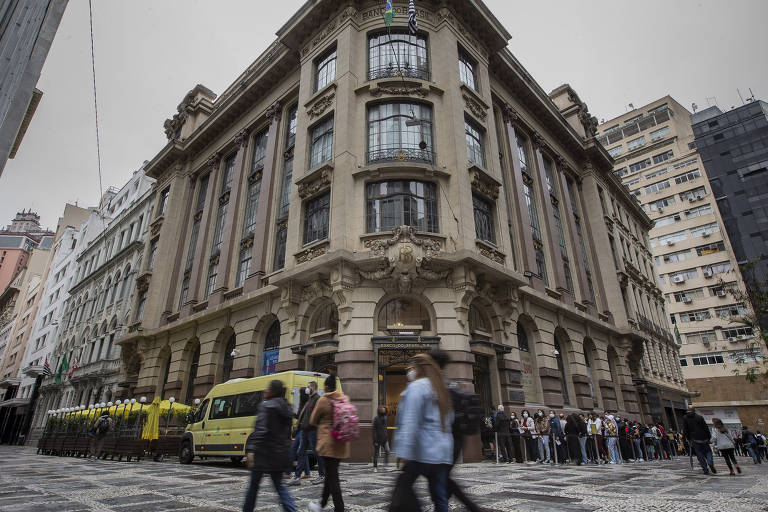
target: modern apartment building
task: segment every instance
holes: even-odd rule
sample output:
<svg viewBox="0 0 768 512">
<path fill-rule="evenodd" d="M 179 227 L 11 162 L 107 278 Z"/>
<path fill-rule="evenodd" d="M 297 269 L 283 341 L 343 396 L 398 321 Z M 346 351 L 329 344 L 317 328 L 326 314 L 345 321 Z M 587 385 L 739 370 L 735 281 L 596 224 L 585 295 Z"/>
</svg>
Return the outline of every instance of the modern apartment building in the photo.
<svg viewBox="0 0 768 512">
<path fill-rule="evenodd" d="M 597 122 L 568 85 L 547 95 L 506 48 L 510 35 L 481 1 L 419 1 L 417 34 L 408 33 L 406 2 L 395 2 L 396 17 L 390 33 L 385 26 L 381 1 L 309 1 L 277 32 L 278 39 L 219 96 L 201 85 L 191 90 L 165 125 L 167 144 L 145 167 L 158 183 L 144 258 L 156 252 L 153 269 L 142 272 L 127 334 L 120 341 L 124 372 L 122 397 L 162 395 L 186 401 L 204 397 L 215 383 L 285 370 L 333 371 L 339 375 L 363 422 L 361 440 L 352 446 L 355 461 L 371 458 L 370 421 L 378 405 L 387 405 L 393 416 L 407 380 L 405 369 L 411 356 L 438 346 L 452 354 L 448 375 L 479 393 L 484 406 L 620 411 L 620 415 L 674 424 L 686 398 L 676 345 L 667 328 L 663 299 L 650 267 L 611 253 L 611 240 L 623 237 L 626 247 L 650 261 L 647 234 L 652 222 L 615 176 L 609 155 L 592 137 Z M 237 396 L 215 406 L 237 410 Z M 643 306 L 628 299 L 629 287 Z"/>
<path fill-rule="evenodd" d="M 694 143 L 690 112 L 672 98 L 667 96 L 604 123 L 599 127 L 598 140 L 615 159 L 615 173 L 654 222 L 650 235 L 650 245 L 653 256 L 653 273 L 664 293 L 670 320 L 680 344 L 680 363 L 695 404 L 703 408 L 706 416 L 717 416 L 729 423 L 756 426 L 758 417 L 756 411 L 768 412 L 756 386 L 749 394 L 745 377 L 733 372 L 744 372 L 750 363 L 763 357 L 762 351 L 752 351 L 753 331 L 736 320 L 747 312 L 747 305 L 735 300 L 729 289 L 744 290 L 744 284 L 703 163 Z M 622 252 L 625 240 L 618 240 Z"/>
</svg>

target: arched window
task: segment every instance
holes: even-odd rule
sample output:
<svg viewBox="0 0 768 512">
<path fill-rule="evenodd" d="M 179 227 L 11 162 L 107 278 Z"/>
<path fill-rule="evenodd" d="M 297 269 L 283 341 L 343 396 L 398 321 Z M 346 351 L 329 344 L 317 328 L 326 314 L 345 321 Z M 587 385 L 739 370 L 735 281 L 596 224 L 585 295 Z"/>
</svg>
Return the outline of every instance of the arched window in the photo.
<svg viewBox="0 0 768 512">
<path fill-rule="evenodd" d="M 526 352 L 530 352 L 529 342 L 526 330 L 520 321 L 517 324 L 517 334 L 518 346 L 519 350 Z"/>
<path fill-rule="evenodd" d="M 131 269 L 129 264 L 124 271 L 123 276 L 123 280 L 119 296 L 122 299 L 125 295 L 127 291 L 128 287 L 128 283 L 130 271 Z"/>
<path fill-rule="evenodd" d="M 200 345 L 198 343 L 192 356 L 188 373 L 187 388 L 184 404 L 191 405 L 194 397 L 194 382 L 197 377 L 200 353 Z"/>
<path fill-rule="evenodd" d="M 166 362 L 163 375 L 162 376 L 162 386 L 160 394 L 161 399 L 165 398 L 164 397 L 166 385 L 167 385 L 170 371 L 171 356 L 169 352 Z"/>
<path fill-rule="evenodd" d="M 565 404 L 570 404 L 570 399 L 568 391 L 567 381 L 567 377 L 565 367 L 561 346 L 558 339 L 555 337 L 554 347 L 557 364 L 560 375 L 561 390 L 563 398 Z"/>
<path fill-rule="evenodd" d="M 110 305 L 114 303 L 117 296 L 119 285 L 121 279 L 121 275 L 119 271 L 115 277 L 112 288 L 110 297 L 109 302 Z"/>
<path fill-rule="evenodd" d="M 487 317 L 477 305 L 471 304 L 469 311 L 469 328 L 471 333 L 479 333 L 482 335 L 490 336 L 492 331 Z"/>
<path fill-rule="evenodd" d="M 279 356 L 279 352 L 281 329 L 279 321 L 275 320 L 270 327 L 265 338 L 262 361 L 261 375 L 267 375 L 275 372 Z"/>
<path fill-rule="evenodd" d="M 106 306 L 107 304 L 108 297 L 110 293 L 112 285 L 112 283 L 111 278 L 108 278 L 104 287 L 102 300 L 101 303 L 101 307 L 100 309 Z"/>
<path fill-rule="evenodd" d="M 228 340 L 225 349 L 223 361 L 222 372 L 222 382 L 225 382 L 229 380 L 233 366 L 234 359 L 233 352 L 235 350 L 236 342 L 235 334 L 232 334 Z"/>
<path fill-rule="evenodd" d="M 320 307 L 313 321 L 311 332 L 313 335 L 317 334 L 326 333 L 332 336 L 336 335 L 338 332 L 338 313 L 336 305 L 333 303 L 327 303 Z"/>
<path fill-rule="evenodd" d="M 379 330 L 383 331 L 388 330 L 410 329 L 419 330 L 431 330 L 430 318 L 426 310 L 420 302 L 409 299 L 398 298 L 390 301 L 383 306 L 379 312 L 378 321 Z"/>
</svg>

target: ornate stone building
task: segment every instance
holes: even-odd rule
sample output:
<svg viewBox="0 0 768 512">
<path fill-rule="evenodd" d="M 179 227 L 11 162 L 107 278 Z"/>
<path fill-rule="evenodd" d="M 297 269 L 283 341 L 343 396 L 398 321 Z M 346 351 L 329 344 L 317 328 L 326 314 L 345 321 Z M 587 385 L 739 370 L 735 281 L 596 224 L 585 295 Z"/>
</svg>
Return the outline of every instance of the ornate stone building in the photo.
<svg viewBox="0 0 768 512">
<path fill-rule="evenodd" d="M 134 311 L 143 303 L 144 316 L 133 318 L 122 345 L 124 396 L 161 395 L 187 401 L 204 396 L 215 383 L 288 369 L 335 370 L 365 423 L 381 403 L 394 413 L 405 379 L 405 361 L 415 353 L 438 346 L 452 353 L 449 375 L 479 392 L 486 407 L 500 403 L 513 407 L 619 411 L 623 415 L 675 423 L 673 410 L 684 408 L 685 392 L 675 343 L 666 328 L 663 298 L 649 270 L 611 253 L 611 242 L 620 231 L 638 253 L 648 257 L 649 218 L 612 173 L 613 161 L 594 137 L 596 123 L 574 91 L 565 85 L 548 96 L 506 48 L 510 36 L 481 1 L 419 1 L 419 34 L 408 34 L 405 3 L 398 3 L 391 33 L 385 29 L 381 2 L 320 0 L 301 10 L 277 32 L 277 40 L 218 97 L 201 85 L 190 91 L 166 125 L 167 145 L 146 165 L 148 175 L 158 179 L 150 245 L 157 244 L 156 263 L 145 292 L 137 296 Z M 354 457 L 367 460 L 370 441 L 366 422 Z"/>
</svg>

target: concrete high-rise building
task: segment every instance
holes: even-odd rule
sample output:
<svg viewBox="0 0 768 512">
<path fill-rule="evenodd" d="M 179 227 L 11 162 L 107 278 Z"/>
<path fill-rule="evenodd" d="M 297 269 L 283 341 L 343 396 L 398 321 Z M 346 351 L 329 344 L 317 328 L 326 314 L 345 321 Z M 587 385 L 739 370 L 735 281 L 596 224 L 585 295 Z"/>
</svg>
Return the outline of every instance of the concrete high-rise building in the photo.
<svg viewBox="0 0 768 512">
<path fill-rule="evenodd" d="M 768 280 L 768 103 L 761 101 L 753 101 L 724 113 L 715 106 L 695 113 L 692 117 L 696 146 L 707 169 L 710 184 L 735 253 L 738 263 L 756 262 L 756 277 L 763 281 Z"/>
<path fill-rule="evenodd" d="M 736 300 L 729 290 L 745 291 L 744 284 L 716 202 L 717 197 L 707 178 L 708 171 L 696 149 L 690 112 L 671 97 L 667 96 L 602 124 L 599 128 L 598 140 L 615 159 L 615 173 L 655 222 L 650 234 L 650 245 L 653 257 L 652 272 L 663 290 L 672 323 L 680 345 L 680 360 L 689 390 L 694 394 L 693 401 L 707 417 L 716 416 L 733 425 L 744 424 L 756 427 L 758 418 L 767 418 L 768 408 L 759 386 L 749 387 L 743 374 L 750 365 L 766 356 L 762 350 L 753 350 L 754 333 L 737 320 L 747 312 L 747 305 Z M 626 249 L 624 239 L 616 241 L 624 257 L 633 257 Z"/>
<path fill-rule="evenodd" d="M 68 2 L 68 0 L 4 0 L 0 5 L 0 61 L 2 65 L 0 72 L 0 177 L 8 158 L 13 158 L 18 148 L 43 94 L 36 87 L 42 68 Z"/>
<path fill-rule="evenodd" d="M 38 247 L 44 239 L 46 244 L 52 243 L 53 232 L 42 228 L 39 223 L 40 218 L 35 212 L 25 210 L 17 213 L 10 225 L 0 231 L 0 291 L 4 290 L 19 273 L 24 269 L 33 248 Z M 50 249 L 50 246 L 42 248 Z"/>
<path fill-rule="evenodd" d="M 417 35 L 408 34 L 406 2 L 394 2 L 398 15 L 388 35 L 381 2 L 320 0 L 306 3 L 277 33 L 278 39 L 219 96 L 201 85 L 191 89 L 164 128 L 169 142 L 145 167 L 158 183 L 143 260 L 155 265 L 142 267 L 127 334 L 119 341 L 123 360 L 122 397 L 170 395 L 185 402 L 204 397 L 215 383 L 285 370 L 337 371 L 362 420 L 362 437 L 352 448 L 355 460 L 370 460 L 370 421 L 378 405 L 386 404 L 393 415 L 406 384 L 406 362 L 415 354 L 440 346 L 452 355 L 448 375 L 478 392 L 484 406 L 620 411 L 621 415 L 674 425 L 686 398 L 676 345 L 667 327 L 663 299 L 650 266 L 611 253 L 611 240 L 650 262 L 647 232 L 652 222 L 612 173 L 612 160 L 593 137 L 596 122 L 573 89 L 565 85 L 548 96 L 506 47 L 510 35 L 481 1 L 420 0 Z"/>
</svg>

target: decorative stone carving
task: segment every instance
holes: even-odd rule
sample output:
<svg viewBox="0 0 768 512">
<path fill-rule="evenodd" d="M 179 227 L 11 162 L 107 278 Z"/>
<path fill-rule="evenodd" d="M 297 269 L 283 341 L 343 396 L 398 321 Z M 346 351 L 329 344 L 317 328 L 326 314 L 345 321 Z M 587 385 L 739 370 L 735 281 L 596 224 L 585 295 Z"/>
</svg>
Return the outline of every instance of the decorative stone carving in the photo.
<svg viewBox="0 0 768 512">
<path fill-rule="evenodd" d="M 531 141 L 535 148 L 540 150 L 547 147 L 547 143 L 543 136 L 539 132 L 535 132 L 532 134 Z"/>
<path fill-rule="evenodd" d="M 270 106 L 267 110 L 265 114 L 268 119 L 272 122 L 277 122 L 281 120 L 282 114 L 282 105 L 280 101 L 276 101 L 275 103 Z"/>
<path fill-rule="evenodd" d="M 371 95 L 375 97 L 379 97 L 383 95 L 404 96 L 412 96 L 410 95 L 418 96 L 423 98 L 427 96 L 427 89 L 417 86 L 408 86 L 404 85 L 402 86 L 380 86 L 371 89 Z"/>
<path fill-rule="evenodd" d="M 217 152 L 210 156 L 206 162 L 206 166 L 212 171 L 217 169 L 220 164 L 222 156 L 221 153 Z"/>
<path fill-rule="evenodd" d="M 429 262 L 440 252 L 441 243 L 437 240 L 416 236 L 413 228 L 409 226 L 399 226 L 391 238 L 366 241 L 365 246 L 370 249 L 374 256 L 383 259 L 383 265 L 379 269 L 372 271 L 360 271 L 360 275 L 365 279 L 383 282 L 382 287 L 394 289 L 399 293 L 410 293 L 416 281 L 435 281 L 444 279 L 449 275 L 450 270 L 437 270 L 429 268 Z"/>
<path fill-rule="evenodd" d="M 318 280 L 303 287 L 301 294 L 301 302 L 310 302 L 319 297 L 331 297 L 332 289 L 328 282 Z"/>
<path fill-rule="evenodd" d="M 474 116 L 482 121 L 485 121 L 487 117 L 487 107 L 479 102 L 473 97 L 468 93 L 464 92 L 462 95 L 468 109 Z"/>
<path fill-rule="evenodd" d="M 307 113 L 310 117 L 310 119 L 314 119 L 321 116 L 330 106 L 334 104 L 335 93 L 331 93 L 324 96 L 317 100 L 307 111 Z"/>
<path fill-rule="evenodd" d="M 300 52 L 302 58 L 323 42 L 323 40 L 329 36 L 336 29 L 337 25 L 340 21 L 340 19 L 334 19 L 329 22 L 323 26 L 322 30 L 312 39 L 310 43 L 303 47 Z"/>
<path fill-rule="evenodd" d="M 237 134 L 234 138 L 234 143 L 239 147 L 245 148 L 248 144 L 250 131 L 248 129 L 244 129 Z"/>
<path fill-rule="evenodd" d="M 298 187 L 298 193 L 302 199 L 306 199 L 329 187 L 332 180 L 332 169 L 324 169 L 319 172 L 317 177 L 310 182 L 300 183 Z"/>
<path fill-rule="evenodd" d="M 308 262 L 320 256 L 327 254 L 328 250 L 328 244 L 326 244 L 315 246 L 299 252 L 296 256 L 297 263 L 299 264 Z"/>
<path fill-rule="evenodd" d="M 495 262 L 503 265 L 505 261 L 505 255 L 499 251 L 483 244 L 478 243 L 477 246 L 481 255 Z"/>
<path fill-rule="evenodd" d="M 480 171 L 474 170 L 476 171 L 472 171 L 472 180 L 471 184 L 473 191 L 478 193 L 494 201 L 498 198 L 499 192 L 499 184 L 496 182 L 484 176 L 484 174 Z"/>
<path fill-rule="evenodd" d="M 504 104 L 502 110 L 502 114 L 505 124 L 511 124 L 515 123 L 519 120 L 519 116 L 516 110 L 508 104 Z"/>
<path fill-rule="evenodd" d="M 463 25 L 463 24 L 458 21 L 453 14 L 447 7 L 443 7 L 436 13 L 441 22 L 446 22 L 452 25 L 455 29 L 458 32 L 474 47 L 487 57 L 487 53 L 484 48 Z"/>
</svg>

